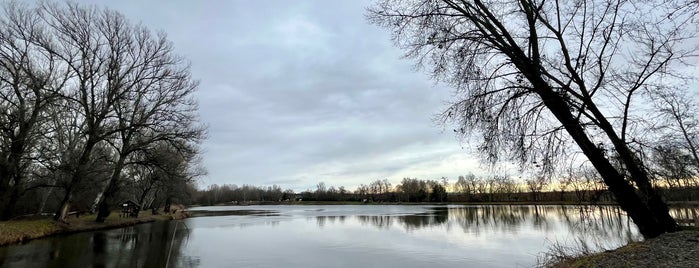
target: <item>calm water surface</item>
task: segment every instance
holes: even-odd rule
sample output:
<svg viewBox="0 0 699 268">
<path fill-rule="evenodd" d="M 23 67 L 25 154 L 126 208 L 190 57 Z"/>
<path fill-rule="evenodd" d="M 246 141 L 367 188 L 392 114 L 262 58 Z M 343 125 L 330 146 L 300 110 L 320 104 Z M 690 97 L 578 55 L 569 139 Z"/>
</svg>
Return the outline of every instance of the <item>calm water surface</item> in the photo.
<svg viewBox="0 0 699 268">
<path fill-rule="evenodd" d="M 616 207 L 552 206 L 452 206 L 349 205 L 345 206 L 255 206 L 201 207 L 190 210 L 200 216 L 180 221 L 159 222 L 112 230 L 81 233 L 35 240 L 23 245 L 0 247 L 0 267 L 305 267 L 530 267 L 535 265 L 539 254 L 546 251 L 555 243 L 573 246 L 582 243 L 599 250 L 614 248 L 642 238 L 633 223 Z"/>
</svg>

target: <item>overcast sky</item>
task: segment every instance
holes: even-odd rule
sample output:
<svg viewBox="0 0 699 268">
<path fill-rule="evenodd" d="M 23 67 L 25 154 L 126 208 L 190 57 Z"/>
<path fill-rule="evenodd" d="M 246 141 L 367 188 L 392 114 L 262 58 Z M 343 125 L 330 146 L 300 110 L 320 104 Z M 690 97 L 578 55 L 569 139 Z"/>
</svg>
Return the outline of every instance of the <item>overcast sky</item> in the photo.
<svg viewBox="0 0 699 268">
<path fill-rule="evenodd" d="M 296 190 L 314 189 L 318 182 L 354 189 L 357 185 L 386 177 L 395 185 L 404 177 L 431 179 L 447 176 L 452 183 L 457 175 L 473 172 L 481 175 L 477 159 L 470 154 L 469 146 L 458 141 L 448 127 L 446 131 L 430 119 L 444 108 L 452 93 L 451 89 L 436 84 L 423 73 L 414 69 L 412 61 L 401 58 L 402 52 L 392 45 L 388 31 L 367 23 L 364 16 L 370 1 L 347 0 L 341 1 L 246 1 L 112 1 L 82 0 L 82 2 L 118 10 L 134 23 L 142 23 L 150 29 L 164 31 L 174 44 L 177 53 L 190 60 L 194 77 L 200 81 L 198 95 L 201 118 L 208 127 L 208 138 L 203 144 L 203 163 L 209 174 L 198 183 L 202 188 L 212 184 L 227 184 L 278 185 Z"/>
</svg>

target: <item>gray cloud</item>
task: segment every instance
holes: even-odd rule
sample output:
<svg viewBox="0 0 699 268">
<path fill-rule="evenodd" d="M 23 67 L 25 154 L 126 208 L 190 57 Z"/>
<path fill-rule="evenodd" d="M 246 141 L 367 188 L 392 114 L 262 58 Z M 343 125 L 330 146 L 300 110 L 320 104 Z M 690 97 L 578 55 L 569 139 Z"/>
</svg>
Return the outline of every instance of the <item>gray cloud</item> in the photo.
<svg viewBox="0 0 699 268">
<path fill-rule="evenodd" d="M 322 180 L 331 185 L 353 187 L 372 179 L 388 177 L 395 182 L 406 176 L 453 176 L 477 169 L 476 165 L 461 148 L 450 133 L 441 133 L 430 118 L 442 109 L 452 90 L 434 84 L 424 75 L 413 70 L 412 62 L 400 59 L 401 52 L 392 46 L 388 33 L 364 21 L 364 11 L 371 1 L 205 1 L 113 1 L 83 0 L 88 3 L 109 7 L 121 12 L 130 20 L 167 33 L 179 54 L 191 61 L 193 75 L 202 82 L 198 93 L 201 117 L 209 126 L 209 139 L 203 144 L 205 165 L 210 175 L 202 180 L 202 185 L 227 183 L 265 185 L 278 184 L 284 187 L 303 190 Z"/>
</svg>

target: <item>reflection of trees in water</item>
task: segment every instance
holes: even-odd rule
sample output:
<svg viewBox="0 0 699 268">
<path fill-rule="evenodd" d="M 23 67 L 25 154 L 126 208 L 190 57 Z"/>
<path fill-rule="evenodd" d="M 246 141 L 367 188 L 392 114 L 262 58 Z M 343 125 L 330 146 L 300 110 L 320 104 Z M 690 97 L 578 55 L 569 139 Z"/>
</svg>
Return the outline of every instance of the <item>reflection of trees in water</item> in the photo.
<svg viewBox="0 0 699 268">
<path fill-rule="evenodd" d="M 172 222 L 156 222 L 152 224 L 140 225 L 121 229 L 118 238 L 118 243 L 115 243 L 113 248 L 109 249 L 110 255 L 107 262 L 107 267 L 165 267 L 169 259 L 170 264 L 178 264 L 181 248 L 188 238 L 190 230 L 183 224 L 174 221 Z M 178 266 L 196 266 L 198 260 L 187 259 L 181 261 Z"/>
<path fill-rule="evenodd" d="M 567 243 L 574 242 L 579 246 L 593 250 L 607 249 L 642 239 L 635 226 L 619 207 L 613 206 L 484 206 L 480 207 L 466 207 L 457 209 L 470 216 L 459 221 L 466 232 L 477 233 L 485 231 L 510 231 L 514 233 L 526 228 L 531 228 L 548 232 L 555 231 L 556 235 L 548 238 L 554 243 L 563 242 Z M 572 239 L 572 241 L 556 241 L 561 238 L 566 239 Z"/>
<path fill-rule="evenodd" d="M 613 206 L 581 206 L 577 207 L 561 207 L 560 211 L 566 221 L 563 221 L 569 229 L 571 234 L 573 234 L 582 246 L 592 249 L 607 249 L 631 242 L 641 240 L 642 236 L 638 232 L 634 224 L 619 207 Z"/>
<path fill-rule="evenodd" d="M 92 249 L 88 233 L 79 234 L 64 236 L 57 236 L 31 241 L 27 244 L 11 245 L 0 248 L 0 267 L 93 267 L 92 254 Z M 94 265 L 94 267 L 100 267 L 100 265 Z"/>
<path fill-rule="evenodd" d="M 325 227 L 327 223 L 333 224 L 337 222 L 341 224 L 345 222 L 346 218 L 346 216 L 316 216 L 315 218 L 317 225 L 321 228 Z"/>
<path fill-rule="evenodd" d="M 536 226 L 546 226 L 547 222 L 546 217 L 542 216 L 538 208 L 526 206 L 472 206 L 452 208 L 450 212 L 452 221 L 463 229 L 464 232 L 477 234 L 484 231 L 491 231 L 511 233 L 516 233 L 524 223 L 528 222 Z"/>
<path fill-rule="evenodd" d="M 8 247 L 6 250 L 14 250 L 20 252 L 27 252 L 11 260 L 7 260 L 0 253 L 0 266 L 21 267 L 165 267 L 170 253 L 170 267 L 189 267 L 198 266 L 199 260 L 180 257 L 180 252 L 188 237 L 190 232 L 185 225 L 173 222 L 157 222 L 122 228 L 114 230 L 79 233 L 66 236 L 59 236 L 33 241 L 27 244 Z M 6 252 L 11 256 L 18 256 L 13 252 Z M 173 232 L 177 230 L 173 240 Z"/>
<path fill-rule="evenodd" d="M 449 209 L 445 207 L 441 207 L 437 208 L 433 208 L 428 212 L 418 214 L 401 216 L 396 217 L 406 230 L 412 230 L 424 228 L 432 226 L 437 226 L 442 225 L 448 222 L 449 218 Z"/>
<path fill-rule="evenodd" d="M 465 232 L 477 234 L 484 231 L 508 232 L 516 233 L 525 228 L 532 228 L 537 230 L 550 231 L 558 228 L 557 224 L 563 224 L 573 236 L 587 236 L 602 240 L 615 240 L 622 236 L 625 242 L 641 239 L 631 222 L 618 207 L 610 206 L 592 206 L 588 207 L 580 206 L 525 206 L 503 205 L 501 206 L 474 206 L 454 208 L 450 210 L 450 219 L 462 227 Z"/>
<path fill-rule="evenodd" d="M 55 267 L 89 267 L 93 263 L 90 258 L 84 258 L 85 255 L 90 255 L 90 241 L 86 239 L 82 239 L 78 237 L 66 236 L 66 239 L 51 239 L 50 261 L 47 261 L 53 265 L 48 265 L 46 266 Z"/>
<path fill-rule="evenodd" d="M 612 206 L 529 206 L 507 205 L 485 205 L 479 206 L 449 207 L 434 208 L 427 212 L 407 215 L 356 216 L 359 222 L 381 228 L 389 228 L 395 224 L 398 224 L 408 231 L 424 228 L 438 226 L 445 226 L 449 228 L 457 226 L 467 233 L 476 234 L 487 232 L 508 233 L 517 233 L 526 229 L 534 229 L 548 232 L 555 231 L 562 235 L 567 234 L 578 240 L 592 243 L 591 247 L 620 244 L 638 240 L 642 238 L 631 221 L 618 207 Z"/>
<path fill-rule="evenodd" d="M 699 226 L 699 207 L 674 207 L 670 209 L 670 213 L 672 217 L 676 219 L 676 220 L 680 225 L 691 226 Z"/>
<path fill-rule="evenodd" d="M 363 224 L 369 224 L 381 229 L 387 229 L 391 227 L 393 223 L 393 218 L 398 216 L 382 215 L 370 215 L 372 216 L 358 215 L 360 216 L 356 216 L 356 219 Z"/>
<path fill-rule="evenodd" d="M 383 229 L 388 229 L 395 223 L 399 224 L 407 230 L 412 230 L 441 225 L 447 223 L 449 218 L 449 209 L 445 207 L 435 207 L 437 208 L 432 208 L 427 212 L 408 215 L 374 215 L 366 216 L 364 215 L 356 216 L 356 219 L 363 224 L 368 224 Z"/>
</svg>

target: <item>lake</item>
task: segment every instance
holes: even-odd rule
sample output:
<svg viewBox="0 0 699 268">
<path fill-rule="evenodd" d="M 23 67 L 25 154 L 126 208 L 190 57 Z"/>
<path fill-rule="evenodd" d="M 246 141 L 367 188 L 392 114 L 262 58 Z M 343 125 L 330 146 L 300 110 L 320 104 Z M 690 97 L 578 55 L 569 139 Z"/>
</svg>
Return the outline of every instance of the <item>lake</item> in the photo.
<svg viewBox="0 0 699 268">
<path fill-rule="evenodd" d="M 280 205 L 276 206 L 235 206 L 199 207 L 190 209 L 195 217 L 179 221 L 158 222 L 117 229 L 58 236 L 35 240 L 22 245 L 0 247 L 0 267 L 309 267 L 531 267 L 537 263 L 537 256 L 549 250 L 554 244 L 576 248 L 583 246 L 596 250 L 611 249 L 643 238 L 635 226 L 617 206 L 536 206 L 502 205 L 465 206 L 389 205 Z M 674 211 L 682 215 L 687 211 Z"/>
</svg>

